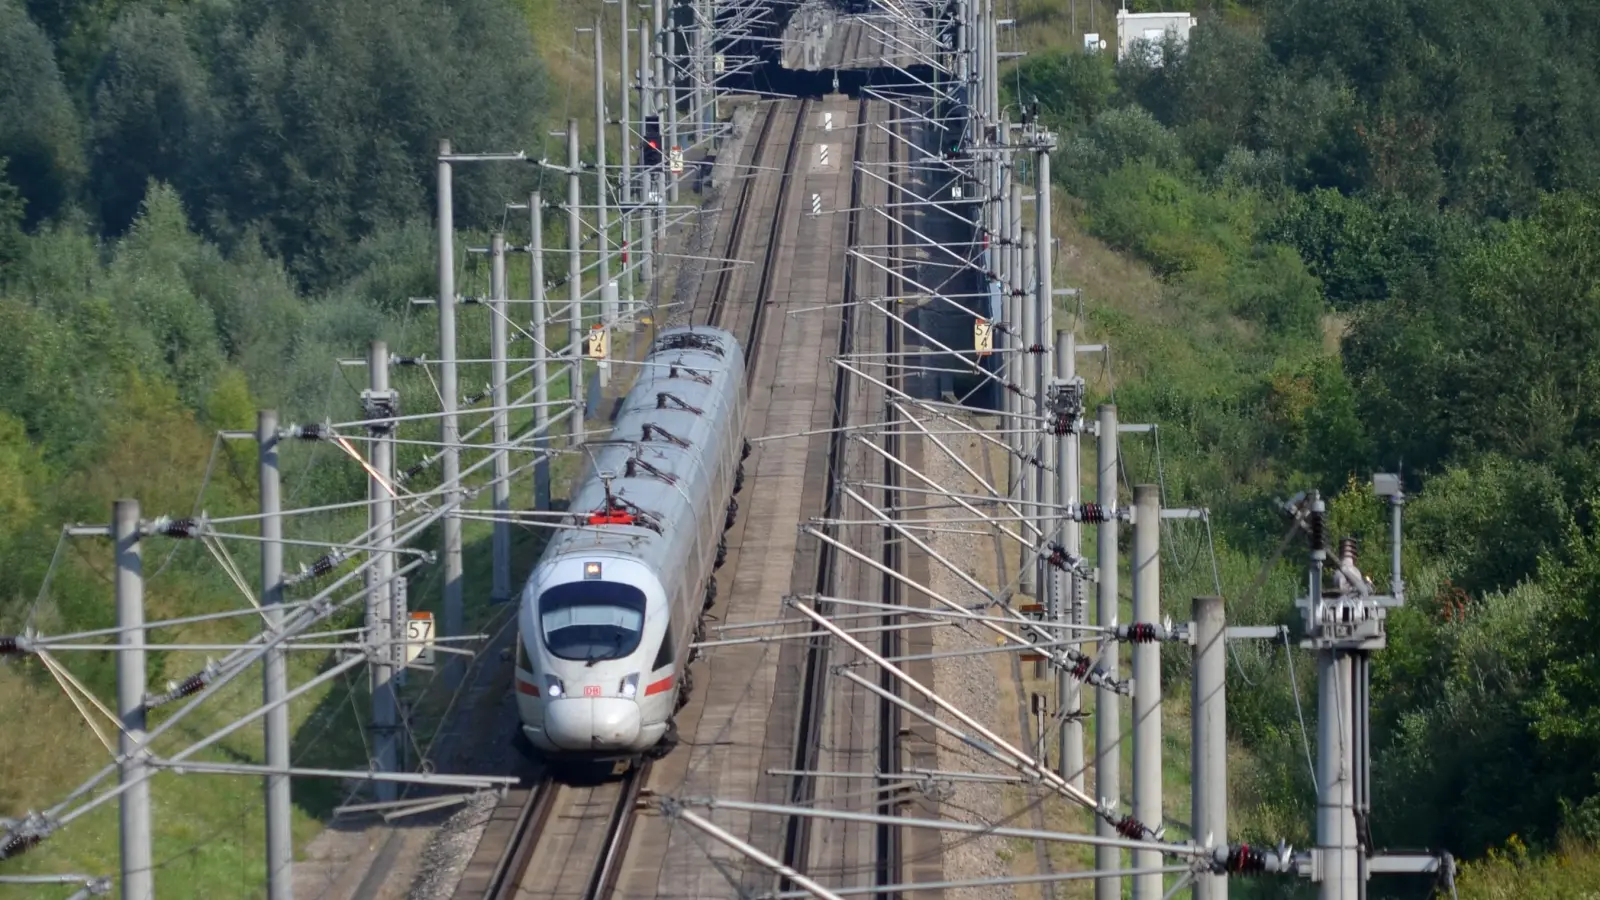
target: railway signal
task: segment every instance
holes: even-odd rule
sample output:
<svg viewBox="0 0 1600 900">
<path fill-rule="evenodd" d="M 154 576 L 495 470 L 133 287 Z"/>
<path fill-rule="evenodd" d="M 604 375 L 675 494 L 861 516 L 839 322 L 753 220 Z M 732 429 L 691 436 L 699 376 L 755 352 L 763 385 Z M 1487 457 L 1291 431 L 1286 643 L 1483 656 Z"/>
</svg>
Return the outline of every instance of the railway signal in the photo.
<svg viewBox="0 0 1600 900">
<path fill-rule="evenodd" d="M 662 162 L 660 117 L 652 115 L 645 117 L 642 158 L 644 165 L 649 166 L 658 166 Z"/>
</svg>

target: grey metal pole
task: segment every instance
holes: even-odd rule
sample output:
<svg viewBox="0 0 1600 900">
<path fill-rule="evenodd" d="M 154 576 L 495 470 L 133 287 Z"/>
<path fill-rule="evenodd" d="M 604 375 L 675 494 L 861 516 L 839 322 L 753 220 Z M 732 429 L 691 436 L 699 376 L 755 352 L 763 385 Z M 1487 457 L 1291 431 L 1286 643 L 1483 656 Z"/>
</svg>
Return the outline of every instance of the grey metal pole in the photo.
<svg viewBox="0 0 1600 900">
<path fill-rule="evenodd" d="M 1024 278 L 1024 240 L 1031 241 L 1031 230 L 1025 232 L 1021 227 L 1020 207 L 1021 188 L 1013 183 L 1010 187 L 1009 230 L 1014 240 L 1010 248 L 1010 290 L 1021 309 L 1022 336 L 1020 382 L 1022 390 L 1031 394 L 1037 379 L 1037 357 L 1030 350 L 1039 340 L 1037 310 L 1026 295 Z M 1023 457 L 1018 464 L 1019 477 L 1015 486 L 1024 514 L 1038 525 L 1040 508 L 1035 505 L 1037 480 L 1034 466 L 1028 459 L 1036 454 L 1038 427 L 1019 421 L 1016 443 Z M 1020 547 L 1019 592 L 1037 598 L 1036 567 L 1033 550 Z M 1036 413 L 1036 400 L 1022 397 L 1019 401 L 1019 413 L 1030 417 Z"/>
<path fill-rule="evenodd" d="M 990 181 L 988 195 L 994 198 L 990 206 L 992 221 L 994 268 L 1000 279 L 1001 289 L 1011 316 L 1010 322 L 1017 330 L 1016 351 L 1011 360 L 1011 381 L 1025 392 L 1028 386 L 1025 348 L 1028 338 L 1024 323 L 1025 315 L 1020 298 L 1015 290 L 1015 251 L 1020 245 L 1020 235 L 1015 227 L 1020 222 L 1011 213 L 1012 193 L 1006 186 L 996 154 L 989 162 L 986 174 Z M 1024 442 L 1020 420 L 1013 421 L 1013 430 L 1007 439 L 1009 445 L 1019 450 Z M 1015 496 L 1021 463 L 1014 461 L 1010 468 L 1009 491 Z M 1013 413 L 1020 417 L 1027 404 L 1022 395 L 1016 394 L 1013 403 Z"/>
<path fill-rule="evenodd" d="M 663 64 L 670 70 L 670 76 L 663 86 L 667 96 L 667 147 L 663 148 L 664 156 L 671 148 L 679 145 L 679 129 L 678 125 L 680 65 L 679 55 L 680 17 L 674 0 L 669 29 L 662 34 L 665 47 Z M 663 178 L 667 186 L 667 199 L 674 204 L 680 199 L 677 178 L 667 173 Z"/>
<path fill-rule="evenodd" d="M 958 58 L 959 79 L 970 107 L 972 91 L 971 81 L 972 71 L 970 19 L 971 0 L 959 0 L 956 27 L 956 39 Z"/>
<path fill-rule="evenodd" d="M 493 233 L 491 237 L 490 337 L 491 351 L 491 395 L 495 411 L 492 416 L 494 482 L 491 493 L 495 519 L 492 526 L 492 569 L 491 602 L 504 602 L 512 596 L 510 554 L 511 550 L 509 453 L 509 387 L 507 383 L 508 301 L 505 240 L 503 233 Z"/>
<path fill-rule="evenodd" d="M 1032 413 L 1042 420 L 1049 415 L 1048 389 L 1054 375 L 1051 357 L 1052 345 L 1050 338 L 1053 334 L 1047 310 L 1038 293 L 1037 268 L 1037 240 L 1034 231 L 1025 231 L 1023 251 L 1024 280 L 1027 284 L 1024 301 L 1033 308 L 1035 342 L 1030 349 L 1034 379 L 1033 389 L 1035 397 Z M 1035 486 L 1034 495 L 1039 504 L 1036 515 L 1041 535 L 1054 536 L 1055 529 L 1052 524 L 1058 515 L 1044 508 L 1055 495 L 1052 471 L 1054 467 L 1043 463 L 1051 454 L 1051 448 L 1045 437 L 1047 433 L 1042 427 L 1035 427 L 1029 446 L 1031 455 L 1042 461 L 1034 470 Z M 1035 558 L 1036 581 L 1042 594 L 1052 582 L 1049 576 L 1050 567 L 1043 555 Z M 1057 597 L 1050 593 L 1049 600 L 1053 609 Z"/>
<path fill-rule="evenodd" d="M 535 443 L 536 452 L 543 453 L 549 450 L 549 383 L 551 375 L 548 335 L 548 311 L 545 284 L 542 220 L 543 203 L 542 193 L 535 191 L 530 196 L 530 292 L 533 340 L 535 409 L 534 422 L 539 435 Z M 548 458 L 535 462 L 534 507 L 539 510 L 548 510 L 550 506 L 550 469 Z"/>
<path fill-rule="evenodd" d="M 1117 407 L 1111 403 L 1099 406 L 1097 470 L 1098 501 L 1105 513 L 1105 520 L 1098 526 L 1097 549 L 1098 588 L 1097 597 L 1097 624 L 1108 627 L 1118 616 L 1118 527 L 1116 513 L 1118 506 L 1119 449 Z M 1096 693 L 1096 800 L 1120 802 L 1120 712 L 1117 693 L 1101 687 Z M 1096 849 L 1096 868 L 1109 871 L 1122 868 L 1120 851 L 1105 846 Z M 1118 643 L 1108 642 L 1099 665 L 1114 679 L 1120 673 Z M 1119 878 L 1097 879 L 1095 891 L 1097 900 L 1119 900 L 1120 892 Z M 1115 828 L 1101 817 L 1097 822 L 1097 832 L 1103 836 L 1115 835 Z"/>
<path fill-rule="evenodd" d="M 567 124 L 567 150 L 569 172 L 567 205 L 568 219 L 568 251 L 569 341 L 568 354 L 571 360 L 571 400 L 578 411 L 571 429 L 575 443 L 583 430 L 586 409 L 583 342 L 581 234 L 582 230 L 580 168 L 578 121 L 572 117 Z"/>
<path fill-rule="evenodd" d="M 619 186 L 620 209 L 619 216 L 622 274 L 625 300 L 624 313 L 634 313 L 634 276 L 628 267 L 629 255 L 637 249 L 633 243 L 634 225 L 637 218 L 632 179 L 632 156 L 638 150 L 631 131 L 631 88 L 629 69 L 633 62 L 630 50 L 629 0 L 620 0 L 619 26 L 619 70 L 621 77 L 620 89 L 619 152 L 621 171 Z"/>
<path fill-rule="evenodd" d="M 1319 684 L 1317 761 L 1319 794 L 1316 838 L 1322 861 L 1318 900 L 1355 900 L 1358 891 L 1357 860 L 1359 851 L 1354 815 L 1354 757 L 1352 735 L 1352 689 L 1354 685 L 1352 656 L 1348 651 L 1325 649 L 1317 653 Z"/>
<path fill-rule="evenodd" d="M 1041 357 L 1034 351 L 1042 342 L 1038 308 L 1028 290 L 1033 279 L 1029 275 L 1030 262 L 1034 249 L 1034 236 L 1031 229 L 1023 228 L 1017 258 L 1016 280 L 1024 310 L 1026 377 L 1023 388 L 1033 394 L 1033 399 L 1026 403 L 1025 411 L 1030 416 L 1037 417 L 1042 409 L 1042 396 L 1036 391 L 1041 377 Z M 1041 467 L 1030 462 L 1023 465 L 1023 497 L 1038 504 L 1025 509 L 1042 535 L 1049 535 L 1049 519 L 1044 510 L 1045 495 L 1039 492 Z M 1042 599 L 1047 582 L 1040 579 L 1043 561 L 1040 555 L 1024 549 L 1024 564 L 1032 573 L 1025 572 L 1021 590 Z M 1044 432 L 1035 419 L 1032 425 L 1023 429 L 1025 437 L 1023 453 L 1030 458 L 1043 458 L 1042 441 Z"/>
<path fill-rule="evenodd" d="M 394 559 L 391 548 L 393 528 L 393 422 L 381 422 L 370 426 L 369 526 L 372 534 L 372 565 L 367 575 L 366 620 L 369 641 L 380 650 L 370 670 L 371 699 L 377 771 L 399 772 L 397 723 L 398 711 L 394 680 L 395 667 L 385 660 L 394 660 L 393 640 L 405 637 L 404 625 L 396 622 L 392 578 Z M 368 355 L 369 393 L 372 404 L 383 403 L 389 395 L 389 355 L 385 341 L 372 341 Z M 394 783 L 374 782 L 375 800 L 386 803 L 397 797 Z M 376 419 L 377 405 L 368 406 L 367 417 Z"/>
<path fill-rule="evenodd" d="M 259 483 L 261 522 L 261 600 L 265 628 L 276 634 L 283 626 L 283 556 L 277 412 L 271 409 L 258 411 Z M 284 775 L 265 776 L 267 890 L 268 900 L 293 900 L 290 780 Z M 283 702 L 288 692 L 286 654 L 281 647 L 267 650 L 263 656 L 263 703 L 270 708 L 264 717 L 265 764 L 276 769 L 290 767 L 290 733 L 287 703 Z"/>
<path fill-rule="evenodd" d="M 1055 335 L 1051 270 L 1051 235 L 1049 185 L 1047 180 L 1039 180 L 1036 186 L 1036 216 L 1034 252 L 1029 264 L 1034 283 L 1032 295 L 1038 310 L 1039 327 L 1037 331 L 1041 354 L 1036 361 L 1036 386 L 1040 416 L 1046 415 L 1048 386 L 1054 373 L 1055 366 L 1050 357 L 1055 349 L 1052 339 Z M 1051 467 L 1040 467 L 1037 496 L 1042 500 L 1056 495 L 1055 480 L 1060 477 L 1059 470 L 1053 472 Z M 1048 566 L 1041 557 L 1040 564 L 1042 574 Z M 1039 153 L 1046 161 L 1043 168 L 1048 169 L 1047 154 Z"/>
<path fill-rule="evenodd" d="M 1193 599 L 1194 657 L 1192 683 L 1192 751 L 1191 780 L 1193 832 L 1197 841 L 1208 841 L 1215 845 L 1227 842 L 1227 790 L 1225 684 L 1226 660 L 1224 603 L 1222 597 L 1199 597 Z M 1227 876 L 1205 874 L 1196 877 L 1196 900 L 1227 900 Z"/>
<path fill-rule="evenodd" d="M 457 412 L 459 397 L 456 358 L 456 294 L 455 281 L 452 171 L 450 163 L 442 159 L 438 162 L 438 293 L 440 364 L 442 475 L 445 504 L 453 506 L 460 498 L 459 426 Z M 443 637 L 456 637 L 464 634 L 461 521 L 453 510 L 445 514 L 441 527 L 444 561 L 443 582 L 444 618 Z M 455 683 L 463 669 L 453 653 L 445 663 L 447 683 Z M 448 140 L 440 140 L 440 156 L 446 156 L 452 151 Z"/>
<path fill-rule="evenodd" d="M 1057 675 L 1057 703 L 1065 713 L 1059 729 L 1060 755 L 1060 775 L 1081 791 L 1084 781 L 1084 741 L 1080 682 L 1061 669 Z M 1055 500 L 1062 510 L 1073 511 L 1079 506 L 1079 471 L 1077 434 L 1058 435 L 1056 443 L 1056 463 L 1058 471 Z M 1083 602 L 1080 576 L 1075 572 L 1063 577 L 1058 571 L 1057 578 L 1063 588 L 1058 593 L 1058 615 L 1061 620 L 1081 625 L 1088 625 Z M 1065 386 L 1075 381 L 1075 340 L 1072 331 L 1061 330 L 1056 332 L 1055 374 Z M 1081 552 L 1081 526 L 1074 517 L 1063 519 L 1060 540 L 1067 552 L 1075 559 Z"/>
<path fill-rule="evenodd" d="M 620 186 L 620 200 L 626 209 L 632 198 L 632 156 L 636 149 L 630 126 L 631 102 L 631 80 L 629 76 L 629 68 L 633 62 L 630 51 L 629 0 L 619 0 L 619 69 L 621 76 L 620 92 L 619 151 L 621 171 Z M 627 219 L 624 215 L 624 242 L 626 242 Z"/>
<path fill-rule="evenodd" d="M 656 214 L 650 203 L 650 197 L 657 189 L 655 184 L 656 166 L 642 167 L 642 193 L 640 197 L 640 226 L 642 262 L 640 270 L 641 282 L 652 282 L 655 277 L 654 233 L 656 226 Z M 649 32 L 646 24 L 641 21 L 639 25 L 640 105 L 641 122 L 653 114 L 653 89 L 651 85 L 651 68 Z"/>
<path fill-rule="evenodd" d="M 594 43 L 597 129 L 596 134 L 596 154 L 597 196 L 596 207 L 598 266 L 598 283 L 601 293 L 601 322 L 609 329 L 614 327 L 617 312 L 614 290 L 608 292 L 610 283 L 610 259 L 608 202 L 609 184 L 607 174 L 605 98 L 605 84 L 603 64 L 603 36 L 600 17 L 596 16 L 594 26 Z M 602 366 L 599 371 L 600 386 L 605 387 L 608 374 L 607 368 Z"/>
<path fill-rule="evenodd" d="M 988 48 L 986 22 L 986 8 L 988 0 L 973 0 L 974 62 L 975 66 L 973 90 L 973 100 L 979 119 L 986 124 L 990 119 L 986 82 L 988 69 L 987 64 Z"/>
<path fill-rule="evenodd" d="M 1152 829 L 1160 830 L 1162 815 L 1162 755 L 1160 642 L 1136 643 L 1132 649 L 1132 672 L 1134 680 L 1133 715 L 1133 816 Z M 1134 487 L 1135 516 L 1131 568 L 1133 583 L 1133 618 L 1135 622 L 1154 623 L 1160 619 L 1160 493 L 1157 485 L 1141 484 Z M 1133 878 L 1133 900 L 1160 900 L 1163 892 L 1162 876 L 1146 874 Z M 1158 867 L 1162 861 L 1159 852 L 1141 850 L 1134 852 L 1133 868 Z"/>
<path fill-rule="evenodd" d="M 995 0 L 986 0 L 989 5 L 989 15 L 984 30 L 990 48 L 986 58 L 989 63 L 989 72 L 984 73 L 984 81 L 989 89 L 989 116 L 996 120 L 1000 114 L 1000 21 L 995 14 Z"/>
<path fill-rule="evenodd" d="M 146 657 L 145 644 L 140 506 L 138 500 L 124 499 L 113 503 L 113 531 L 116 565 L 115 596 L 119 651 L 116 657 L 118 707 L 122 730 L 119 736 L 120 782 L 128 786 L 119 799 L 122 900 L 148 900 L 153 897 L 152 838 L 148 752 L 143 746 L 146 732 Z"/>
<path fill-rule="evenodd" d="M 1405 497 L 1403 493 L 1398 492 L 1390 498 L 1391 526 L 1391 596 L 1397 601 L 1403 603 L 1405 599 L 1405 593 L 1401 561 L 1401 539 L 1403 507 L 1405 503 Z"/>
</svg>

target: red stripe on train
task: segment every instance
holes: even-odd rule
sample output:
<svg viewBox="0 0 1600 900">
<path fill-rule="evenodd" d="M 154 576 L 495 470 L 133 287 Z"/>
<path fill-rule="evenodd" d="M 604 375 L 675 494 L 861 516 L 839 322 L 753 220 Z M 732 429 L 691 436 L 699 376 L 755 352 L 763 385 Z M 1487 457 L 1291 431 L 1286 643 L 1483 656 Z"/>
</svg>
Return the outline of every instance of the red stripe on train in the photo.
<svg viewBox="0 0 1600 900">
<path fill-rule="evenodd" d="M 672 687 L 674 676 L 670 675 L 662 679 L 652 683 L 647 686 L 644 693 L 647 696 L 668 691 Z"/>
<path fill-rule="evenodd" d="M 516 680 L 516 689 L 521 693 L 536 697 L 539 697 L 539 690 L 536 684 L 522 680 L 519 676 Z"/>
</svg>

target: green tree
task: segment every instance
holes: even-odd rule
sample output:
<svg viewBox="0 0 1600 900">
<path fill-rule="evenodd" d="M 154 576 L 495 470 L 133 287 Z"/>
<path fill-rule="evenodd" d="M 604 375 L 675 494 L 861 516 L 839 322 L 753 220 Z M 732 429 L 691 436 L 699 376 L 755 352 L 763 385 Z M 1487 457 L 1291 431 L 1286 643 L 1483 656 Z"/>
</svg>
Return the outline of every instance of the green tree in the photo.
<svg viewBox="0 0 1600 900">
<path fill-rule="evenodd" d="M 184 194 L 206 221 L 253 227 L 300 279 L 326 287 L 352 273 L 344 249 L 380 229 L 425 214 L 433 181 L 433 157 L 440 137 L 447 136 L 465 150 L 531 147 L 545 100 L 545 80 L 526 29 L 509 6 L 499 0 L 472 0 L 444 5 L 418 0 L 378 3 L 367 0 L 243 0 L 214 50 L 214 83 L 225 99 L 227 128 L 212 179 L 185 181 Z M 519 167 L 485 166 L 460 179 L 456 199 L 465 223 L 498 213 L 506 197 L 519 195 L 531 182 L 532 173 Z"/>
<path fill-rule="evenodd" d="M 2 284 L 22 253 L 23 231 L 26 204 L 19 190 L 8 178 L 8 161 L 0 155 L 0 284 Z"/>
<path fill-rule="evenodd" d="M 74 197 L 85 171 L 80 144 L 80 125 L 59 72 L 49 39 L 30 19 L 19 0 L 0 0 L 0 157 L 9 158 L 10 177 L 26 201 L 26 221 L 30 226 L 56 213 Z"/>
<path fill-rule="evenodd" d="M 207 183 L 221 119 L 208 73 L 193 48 L 182 17 L 135 6 L 122 16 L 111 30 L 107 48 L 94 77 L 92 132 L 93 181 L 103 223 L 115 234 L 124 231 L 137 215 L 151 180 L 198 187 Z"/>
</svg>

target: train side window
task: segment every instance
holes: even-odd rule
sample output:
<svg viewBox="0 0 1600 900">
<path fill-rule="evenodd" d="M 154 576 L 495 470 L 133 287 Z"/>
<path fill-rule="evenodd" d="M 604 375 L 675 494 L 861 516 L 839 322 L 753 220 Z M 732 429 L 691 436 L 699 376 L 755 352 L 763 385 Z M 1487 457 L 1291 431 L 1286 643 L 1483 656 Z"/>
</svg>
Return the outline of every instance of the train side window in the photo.
<svg viewBox="0 0 1600 900">
<path fill-rule="evenodd" d="M 652 666 L 651 671 L 655 671 L 672 664 L 675 660 L 675 645 L 673 631 L 673 624 L 669 616 L 662 642 Z"/>
<path fill-rule="evenodd" d="M 516 636 L 516 640 L 515 665 L 517 669 L 525 671 L 531 671 L 530 667 L 527 660 L 525 644 L 520 629 Z"/>
</svg>

